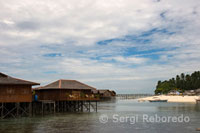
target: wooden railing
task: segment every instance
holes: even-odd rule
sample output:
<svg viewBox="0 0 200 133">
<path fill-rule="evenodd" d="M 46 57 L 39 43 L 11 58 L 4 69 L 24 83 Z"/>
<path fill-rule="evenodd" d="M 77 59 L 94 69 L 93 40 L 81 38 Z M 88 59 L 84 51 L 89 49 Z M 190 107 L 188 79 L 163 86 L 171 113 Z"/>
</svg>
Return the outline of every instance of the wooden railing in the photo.
<svg viewBox="0 0 200 133">
<path fill-rule="evenodd" d="M 77 100 L 77 101 L 81 100 L 79 101 L 84 100 L 92 100 L 96 101 L 99 100 L 99 96 L 97 95 L 93 95 L 95 94 L 87 95 L 89 94 L 78 96 L 80 95 L 75 95 L 69 94 L 71 95 L 67 95 L 66 99 L 67 97 L 67 100 Z"/>
</svg>

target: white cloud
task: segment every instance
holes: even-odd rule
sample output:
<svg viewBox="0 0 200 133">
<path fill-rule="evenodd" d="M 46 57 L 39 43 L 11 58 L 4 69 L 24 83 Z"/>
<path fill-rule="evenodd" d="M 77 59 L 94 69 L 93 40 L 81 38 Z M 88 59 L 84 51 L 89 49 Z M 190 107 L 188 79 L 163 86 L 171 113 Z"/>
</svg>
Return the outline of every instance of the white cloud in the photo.
<svg viewBox="0 0 200 133">
<path fill-rule="evenodd" d="M 47 0 L 42 1 L 36 0 L 8 0 L 6 1 L 0 0 L 0 70 L 9 74 L 38 81 L 44 83 L 61 78 L 69 78 L 78 79 L 89 83 L 100 88 L 117 88 L 117 91 L 122 92 L 125 87 L 130 93 L 134 93 L 136 89 L 130 90 L 136 88 L 142 92 L 152 92 L 155 86 L 157 80 L 170 78 L 182 72 L 189 73 L 199 69 L 200 45 L 199 31 L 200 25 L 200 0 L 171 0 L 158 2 L 154 0 L 64 0 L 59 0 L 55 1 Z M 109 45 L 96 45 L 98 41 L 113 39 L 124 39 L 126 35 L 134 36 L 132 41 L 114 41 L 109 43 Z M 148 36 L 140 36 L 144 33 L 156 28 L 165 31 L 157 32 L 153 33 Z M 50 53 L 61 53 L 62 57 L 44 57 L 44 55 Z M 150 40 L 148 43 L 134 41 L 136 38 Z M 127 54 L 124 52 L 131 47 L 136 49 Z M 47 71 L 55 71 L 58 73 L 46 74 Z M 155 49 L 165 49 L 163 50 L 152 51 Z M 148 51 L 143 53 L 140 51 Z"/>
<path fill-rule="evenodd" d="M 118 57 L 113 57 L 114 60 L 121 62 L 133 64 L 141 64 L 146 62 L 148 60 L 145 58 L 134 57 L 130 57 L 116 56 Z"/>
</svg>

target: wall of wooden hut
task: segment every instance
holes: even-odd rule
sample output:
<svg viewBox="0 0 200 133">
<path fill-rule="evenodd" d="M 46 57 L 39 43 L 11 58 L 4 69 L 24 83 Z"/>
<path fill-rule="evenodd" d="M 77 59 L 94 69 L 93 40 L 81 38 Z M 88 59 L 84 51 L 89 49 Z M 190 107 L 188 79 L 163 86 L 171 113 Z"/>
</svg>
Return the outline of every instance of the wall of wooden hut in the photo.
<svg viewBox="0 0 200 133">
<path fill-rule="evenodd" d="M 31 85 L 0 85 L 0 103 L 9 103 L 14 102 L 12 103 L 23 102 L 32 102 L 32 96 Z"/>
<path fill-rule="evenodd" d="M 76 90 L 68 89 L 43 89 L 39 90 L 34 90 L 36 95 L 38 96 L 38 100 L 47 100 L 60 101 L 77 100 L 82 100 L 87 99 L 87 96 L 91 96 L 92 93 L 91 90 L 80 90 L 74 89 Z"/>
</svg>

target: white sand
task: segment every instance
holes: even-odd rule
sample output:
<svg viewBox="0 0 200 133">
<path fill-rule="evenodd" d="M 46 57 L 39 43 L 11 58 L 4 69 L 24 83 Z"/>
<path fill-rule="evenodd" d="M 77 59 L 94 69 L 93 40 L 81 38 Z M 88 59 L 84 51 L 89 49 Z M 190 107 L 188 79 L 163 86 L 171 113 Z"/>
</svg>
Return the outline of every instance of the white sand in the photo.
<svg viewBox="0 0 200 133">
<path fill-rule="evenodd" d="M 196 103 L 196 99 L 200 99 L 200 96 L 172 96 L 161 95 L 157 96 L 154 96 L 143 98 L 138 99 L 138 101 L 145 101 L 157 99 L 164 100 L 168 100 L 168 102 L 189 102 Z"/>
</svg>

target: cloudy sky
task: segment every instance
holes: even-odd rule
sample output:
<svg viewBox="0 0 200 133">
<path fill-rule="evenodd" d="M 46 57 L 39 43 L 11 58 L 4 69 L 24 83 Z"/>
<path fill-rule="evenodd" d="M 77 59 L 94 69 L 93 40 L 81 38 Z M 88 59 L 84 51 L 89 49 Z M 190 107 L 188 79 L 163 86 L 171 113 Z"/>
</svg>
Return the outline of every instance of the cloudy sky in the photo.
<svg viewBox="0 0 200 133">
<path fill-rule="evenodd" d="M 155 88 L 157 81 L 167 79 L 175 76 L 183 72 L 187 74 L 200 69 L 200 0 L 58 0 L 54 1 L 50 0 L 0 0 L 0 71 L 12 76 L 34 81 L 39 82 L 43 85 L 58 79 L 76 79 L 100 89 L 113 89 L 120 93 L 152 93 Z"/>
</svg>

